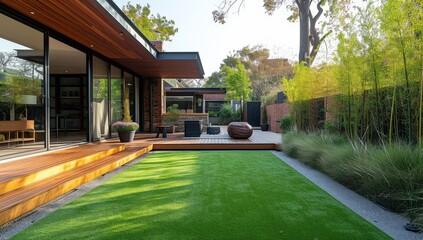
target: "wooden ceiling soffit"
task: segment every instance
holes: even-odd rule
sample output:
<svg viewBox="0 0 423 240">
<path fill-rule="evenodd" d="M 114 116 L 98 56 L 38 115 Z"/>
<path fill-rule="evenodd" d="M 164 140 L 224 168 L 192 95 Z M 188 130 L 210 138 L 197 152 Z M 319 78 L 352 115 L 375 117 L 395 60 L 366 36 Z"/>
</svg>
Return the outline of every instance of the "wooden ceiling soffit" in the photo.
<svg viewBox="0 0 423 240">
<path fill-rule="evenodd" d="M 204 78 L 204 72 L 200 58 L 197 52 L 182 53 L 176 52 L 166 52 L 164 57 L 161 52 L 158 55 L 158 60 L 152 60 L 122 59 L 113 59 L 117 62 L 129 68 L 144 77 L 176 78 Z"/>
<path fill-rule="evenodd" d="M 47 1 L 21 0 L 17 1 L 5 0 L 0 0 L 1 3 L 40 23 L 101 54 L 113 60 L 143 77 L 178 78 L 204 78 L 204 72 L 198 52 L 158 52 L 156 58 L 136 39 L 108 12 L 96 1 Z"/>
<path fill-rule="evenodd" d="M 117 58 L 154 59 L 154 56 L 143 46 L 100 5 L 95 1 L 38 1 L 22 0 L 18 1 L 0 0 L 1 3 L 54 30 L 107 57 L 112 59 Z"/>
</svg>

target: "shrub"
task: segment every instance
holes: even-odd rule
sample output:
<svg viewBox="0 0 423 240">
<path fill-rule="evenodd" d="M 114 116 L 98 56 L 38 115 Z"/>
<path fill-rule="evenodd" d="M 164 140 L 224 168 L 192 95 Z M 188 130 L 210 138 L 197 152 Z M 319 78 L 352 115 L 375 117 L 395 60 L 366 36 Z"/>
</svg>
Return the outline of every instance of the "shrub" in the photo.
<svg viewBox="0 0 423 240">
<path fill-rule="evenodd" d="M 412 218 L 416 217 L 413 213 L 420 207 L 419 211 L 423 212 L 423 154 L 422 150 L 405 144 L 392 144 L 379 149 L 373 153 L 372 160 L 382 174 L 375 175 L 372 182 L 366 182 L 364 186 L 369 194 L 379 202 L 396 211 L 402 211 L 406 210 Z M 380 189 L 384 189 L 383 194 L 380 194 Z"/>
<path fill-rule="evenodd" d="M 360 142 L 351 142 L 341 136 L 332 134 L 306 134 L 302 132 L 293 131 L 283 136 L 282 149 L 286 154 L 322 171 L 337 181 L 344 185 L 378 203 L 394 211 L 406 212 L 413 223 L 423 226 L 423 150 L 419 148 L 405 144 L 400 143 L 381 146 L 366 145 Z"/>
<path fill-rule="evenodd" d="M 118 121 L 112 124 L 112 129 L 114 129 L 118 132 L 127 131 L 136 131 L 139 127 L 138 123 L 134 122 L 133 122 Z"/>
<path fill-rule="evenodd" d="M 218 117 L 218 112 L 213 111 L 209 111 L 208 113 L 209 117 Z"/>
<path fill-rule="evenodd" d="M 364 193 L 360 191 L 360 189 L 366 170 L 369 170 L 367 152 L 369 151 L 367 147 L 361 143 L 352 142 L 350 143 L 340 144 L 327 149 L 324 154 L 322 154 L 320 161 L 321 167 L 323 172 L 327 174 L 337 181 L 350 188 L 362 194 Z"/>
<path fill-rule="evenodd" d="M 308 135 L 302 132 L 298 132 L 294 131 L 283 135 L 282 139 L 282 143 L 281 147 L 283 151 L 284 152 L 289 156 L 295 158 L 299 157 L 298 156 L 298 152 L 304 147 L 301 147 L 301 142 L 308 137 Z"/>
<path fill-rule="evenodd" d="M 292 115 L 288 115 L 283 117 L 280 119 L 280 128 L 284 133 L 288 132 L 292 130 L 294 125 L 294 119 Z"/>
<path fill-rule="evenodd" d="M 323 124 L 323 128 L 326 132 L 333 133 L 338 133 L 340 132 L 338 128 L 337 129 L 337 124 L 335 122 L 331 121 L 324 121 Z"/>
<path fill-rule="evenodd" d="M 296 158 L 302 162 L 311 166 L 314 168 L 320 169 L 320 163 L 321 155 L 324 154 L 326 149 L 330 149 L 334 145 L 339 145 L 344 144 L 348 141 L 341 136 L 334 134 L 311 134 L 309 135 L 302 132 L 292 131 L 284 135 L 282 145 L 283 151 L 287 153 L 290 156 Z"/>
<path fill-rule="evenodd" d="M 179 107 L 178 104 L 173 104 L 167 108 L 167 114 L 163 118 L 164 121 L 167 122 L 173 122 L 177 121 L 180 115 L 180 110 L 177 108 Z"/>
<path fill-rule="evenodd" d="M 220 119 L 222 124 L 226 124 L 230 123 L 230 122 L 233 118 L 233 112 L 231 104 L 230 104 L 227 103 L 222 105 L 220 110 L 219 113 Z"/>
<path fill-rule="evenodd" d="M 241 113 L 238 109 L 238 111 L 234 111 L 232 112 L 232 116 L 231 121 L 240 121 L 241 119 Z"/>
</svg>

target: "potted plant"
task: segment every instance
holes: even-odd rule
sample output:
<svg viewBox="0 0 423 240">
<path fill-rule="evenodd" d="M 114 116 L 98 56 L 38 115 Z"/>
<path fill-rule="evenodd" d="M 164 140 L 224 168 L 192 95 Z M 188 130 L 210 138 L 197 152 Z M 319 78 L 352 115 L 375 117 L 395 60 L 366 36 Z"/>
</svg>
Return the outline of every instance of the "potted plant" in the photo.
<svg viewBox="0 0 423 240">
<path fill-rule="evenodd" d="M 261 130 L 264 131 L 268 131 L 268 126 L 269 128 L 268 122 L 266 106 L 263 101 L 262 105 L 261 122 Z"/>
<path fill-rule="evenodd" d="M 116 130 L 118 133 L 119 138 L 121 142 L 132 142 L 134 138 L 135 134 L 136 131 L 139 127 L 138 123 L 130 121 L 118 121 L 112 124 L 112 128 Z"/>
<path fill-rule="evenodd" d="M 176 123 L 179 118 L 180 114 L 180 112 L 178 108 L 178 104 L 173 104 L 173 105 L 168 107 L 167 109 L 167 113 L 163 116 L 163 121 L 164 125 L 170 124 L 169 125 L 171 126 L 173 134 L 175 131 L 175 127 Z"/>
<path fill-rule="evenodd" d="M 198 107 L 201 107 L 202 105 L 203 99 L 201 98 L 197 98 L 197 103 Z"/>
<path fill-rule="evenodd" d="M 139 128 L 139 124 L 135 122 L 133 122 L 130 113 L 129 92 L 129 91 L 128 87 L 126 83 L 124 83 L 123 95 L 123 119 L 122 121 L 118 121 L 112 124 L 112 129 L 115 129 L 118 133 L 119 138 L 121 142 L 132 142 L 134 138 L 136 130 Z"/>
</svg>

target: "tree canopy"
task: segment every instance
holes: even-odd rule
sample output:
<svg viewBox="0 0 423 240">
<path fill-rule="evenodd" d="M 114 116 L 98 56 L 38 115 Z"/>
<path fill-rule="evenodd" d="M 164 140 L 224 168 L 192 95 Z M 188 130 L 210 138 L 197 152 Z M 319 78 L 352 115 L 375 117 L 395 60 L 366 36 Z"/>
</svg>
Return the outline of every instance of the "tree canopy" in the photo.
<svg viewBox="0 0 423 240">
<path fill-rule="evenodd" d="M 175 23 L 173 20 L 169 20 L 164 16 L 159 15 L 161 14 L 152 15 L 151 12 L 150 5 L 143 6 L 139 4 L 132 5 L 129 1 L 125 6 L 123 6 L 122 10 L 133 22 L 138 29 L 150 40 L 171 41 L 171 38 L 178 32 L 178 28 L 175 27 Z"/>
<path fill-rule="evenodd" d="M 250 94 L 252 93 L 251 82 L 248 73 L 243 64 L 239 61 L 236 62 L 236 68 L 232 68 L 228 66 L 224 66 L 222 70 L 225 74 L 225 86 L 227 90 L 226 97 L 231 100 L 239 100 L 242 102 L 250 100 Z"/>
<path fill-rule="evenodd" d="M 284 80 L 285 92 L 293 108 L 299 127 L 305 130 L 315 129 L 313 121 L 305 120 L 311 118 L 308 114 L 313 111 L 313 103 L 325 97 L 327 101 L 324 111 L 330 113 L 330 117 L 326 119 L 325 126 L 343 133 L 353 139 L 358 138 L 365 142 L 391 143 L 395 141 L 404 141 L 423 145 L 423 17 L 423 8 L 415 1 L 387 0 L 383 2 L 368 2 L 360 6 L 356 6 L 352 12 L 342 20 L 347 23 L 338 34 L 338 42 L 333 65 L 324 67 L 312 68 L 301 65 L 295 67 L 295 77 L 289 81 Z"/>
<path fill-rule="evenodd" d="M 298 58 L 299 62 L 305 62 L 311 66 L 321 46 L 321 45 L 326 38 L 332 31 L 327 28 L 341 9 L 345 9 L 349 0 L 320 0 L 315 3 L 311 0 L 263 0 L 263 6 L 266 12 L 271 16 L 274 12 L 274 11 L 284 5 L 292 13 L 287 19 L 292 22 L 299 20 L 300 28 L 300 42 Z M 245 3 L 246 0 L 222 0 L 217 9 L 212 12 L 214 21 L 224 24 L 231 8 L 237 5 L 240 6 Z M 324 17 L 330 21 L 320 21 L 321 16 L 326 16 Z M 315 10 L 311 11 L 313 7 Z M 310 46 L 312 47 L 310 52 Z"/>
<path fill-rule="evenodd" d="M 279 58 L 271 59 L 270 56 L 269 50 L 260 45 L 257 45 L 252 47 L 246 46 L 238 50 L 234 51 L 224 59 L 220 67 L 220 71 L 212 73 L 206 82 L 205 87 L 225 87 L 225 76 L 224 67 L 236 68 L 239 61 L 242 65 L 243 64 L 248 73 L 252 83 L 252 89 L 251 98 L 257 101 L 261 100 L 261 98 L 278 89 L 280 89 L 280 79 L 284 77 L 288 79 L 292 77 L 292 66 L 288 60 L 283 58 Z"/>
</svg>

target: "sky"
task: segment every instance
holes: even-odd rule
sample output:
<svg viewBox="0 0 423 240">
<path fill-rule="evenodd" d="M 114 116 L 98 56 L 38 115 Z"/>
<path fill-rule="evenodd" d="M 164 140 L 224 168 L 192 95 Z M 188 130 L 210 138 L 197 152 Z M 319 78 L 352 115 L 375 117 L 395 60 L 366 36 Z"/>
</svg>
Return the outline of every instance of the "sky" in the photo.
<svg viewBox="0 0 423 240">
<path fill-rule="evenodd" d="M 223 59 L 235 50 L 239 50 L 243 47 L 248 45 L 252 47 L 255 45 L 260 44 L 269 49 L 271 54 L 271 58 L 288 58 L 296 61 L 299 43 L 299 22 L 291 23 L 286 20 L 290 13 L 283 7 L 279 9 L 271 16 L 267 14 L 262 6 L 263 0 L 245 0 L 245 4 L 240 8 L 240 12 L 235 8 L 229 13 L 228 18 L 225 24 L 215 23 L 212 16 L 212 11 L 215 10 L 222 0 L 209 0 L 205 1 L 197 0 L 179 0 L 175 1 L 163 0 L 131 0 L 131 5 L 139 4 L 143 5 L 150 4 L 151 8 L 152 14 L 159 14 L 175 21 L 175 26 L 179 29 L 173 38 L 171 42 L 164 42 L 164 50 L 170 52 L 199 52 L 205 73 L 205 77 L 210 76 L 214 71 L 218 71 Z M 128 0 L 113 0 L 120 8 L 128 2 Z"/>
</svg>

